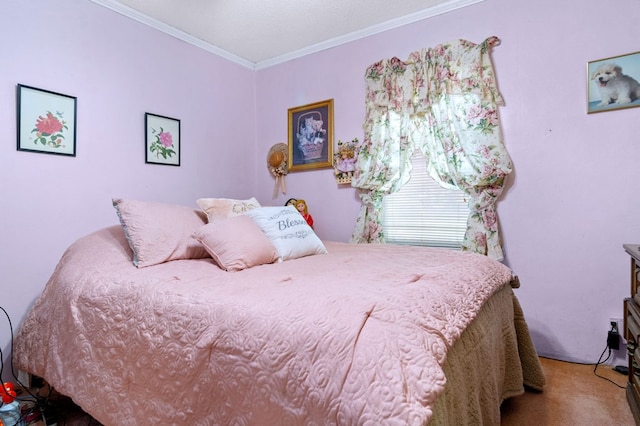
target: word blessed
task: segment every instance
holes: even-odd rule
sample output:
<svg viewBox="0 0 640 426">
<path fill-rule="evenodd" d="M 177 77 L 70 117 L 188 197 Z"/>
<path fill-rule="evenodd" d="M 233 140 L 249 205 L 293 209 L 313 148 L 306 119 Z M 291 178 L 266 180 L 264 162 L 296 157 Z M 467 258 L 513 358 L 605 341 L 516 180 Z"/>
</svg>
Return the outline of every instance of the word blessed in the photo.
<svg viewBox="0 0 640 426">
<path fill-rule="evenodd" d="M 307 223 L 305 219 L 301 217 L 299 218 L 284 218 L 284 220 L 281 220 L 277 221 L 277 225 L 279 230 L 282 231 L 295 226 L 306 225 Z"/>
</svg>

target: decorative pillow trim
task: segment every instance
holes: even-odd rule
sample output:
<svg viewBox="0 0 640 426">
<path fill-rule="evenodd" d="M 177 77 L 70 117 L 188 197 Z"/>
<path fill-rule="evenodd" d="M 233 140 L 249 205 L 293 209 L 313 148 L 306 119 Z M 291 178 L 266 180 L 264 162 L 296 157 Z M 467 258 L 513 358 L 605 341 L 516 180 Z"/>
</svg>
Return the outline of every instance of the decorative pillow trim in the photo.
<svg viewBox="0 0 640 426">
<path fill-rule="evenodd" d="M 115 209 L 127 241 L 133 253 L 133 257 L 132 260 L 134 265 L 138 268 L 138 256 L 137 251 L 133 242 L 127 225 L 125 220 L 124 220 L 122 215 L 118 206 L 121 200 L 119 199 L 112 199 L 112 203 Z"/>
</svg>

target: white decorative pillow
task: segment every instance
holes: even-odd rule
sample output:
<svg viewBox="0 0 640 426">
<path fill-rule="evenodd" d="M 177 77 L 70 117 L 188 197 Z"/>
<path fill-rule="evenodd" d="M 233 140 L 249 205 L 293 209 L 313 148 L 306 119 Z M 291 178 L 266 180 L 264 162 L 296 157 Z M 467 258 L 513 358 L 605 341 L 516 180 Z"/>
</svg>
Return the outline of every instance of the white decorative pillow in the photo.
<svg viewBox="0 0 640 426">
<path fill-rule="evenodd" d="M 280 261 L 288 260 L 311 255 L 327 253 L 326 248 L 299 212 L 292 206 L 279 207 L 262 207 L 253 209 L 246 212 L 245 215 L 250 216 L 268 237 L 276 248 L 278 255 Z"/>
<path fill-rule="evenodd" d="M 209 224 L 215 222 L 244 214 L 247 211 L 261 206 L 255 198 L 244 200 L 239 200 L 223 198 L 201 198 L 196 201 L 198 205 L 207 216 Z"/>
<path fill-rule="evenodd" d="M 113 203 L 130 246 L 133 252 L 133 262 L 136 267 L 140 268 L 180 259 L 196 259 L 209 257 L 207 251 L 191 236 L 195 231 L 206 223 L 206 218 L 202 212 L 186 206 L 140 201 L 136 200 L 112 199 Z"/>
<path fill-rule="evenodd" d="M 206 249 L 218 265 L 226 271 L 237 271 L 259 265 L 272 263 L 278 260 L 278 254 L 274 246 L 254 221 L 249 216 L 237 216 L 225 220 L 207 224 L 198 229 L 193 235 Z"/>
</svg>

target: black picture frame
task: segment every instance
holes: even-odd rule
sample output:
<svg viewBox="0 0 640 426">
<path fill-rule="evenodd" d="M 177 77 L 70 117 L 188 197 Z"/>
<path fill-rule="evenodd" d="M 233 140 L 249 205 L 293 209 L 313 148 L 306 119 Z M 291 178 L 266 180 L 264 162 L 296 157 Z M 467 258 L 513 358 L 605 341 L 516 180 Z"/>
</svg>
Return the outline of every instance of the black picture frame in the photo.
<svg viewBox="0 0 640 426">
<path fill-rule="evenodd" d="M 23 151 L 76 157 L 76 149 L 77 97 L 71 96 L 18 83 L 17 88 L 17 151 Z"/>
<path fill-rule="evenodd" d="M 151 113 L 145 113 L 145 163 L 175 166 L 180 166 L 181 137 L 180 120 L 178 119 Z"/>
</svg>

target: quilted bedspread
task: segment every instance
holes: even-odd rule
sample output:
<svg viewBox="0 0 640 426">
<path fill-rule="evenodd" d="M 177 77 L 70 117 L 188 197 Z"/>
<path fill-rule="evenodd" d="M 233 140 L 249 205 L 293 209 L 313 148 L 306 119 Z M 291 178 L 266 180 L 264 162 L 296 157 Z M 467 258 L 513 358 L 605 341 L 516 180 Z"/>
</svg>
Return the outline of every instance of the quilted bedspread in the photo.
<svg viewBox="0 0 640 426">
<path fill-rule="evenodd" d="M 120 227 L 110 227 L 78 240 L 65 253 L 39 299 L 24 320 L 15 341 L 14 358 L 17 367 L 42 377 L 105 425 L 140 425 L 144 424 L 209 425 L 424 425 L 430 420 L 436 399 L 447 383 L 443 370 L 448 350 L 477 315 L 484 303 L 513 278 L 509 268 L 484 256 L 447 250 L 389 245 L 361 245 L 325 242 L 328 253 L 225 273 L 209 259 L 180 260 L 140 269 L 132 266 L 131 253 Z"/>
</svg>

